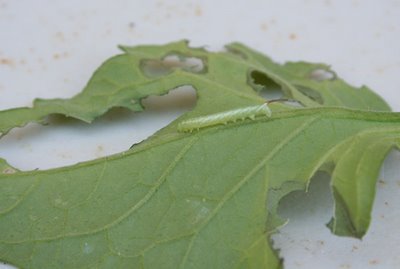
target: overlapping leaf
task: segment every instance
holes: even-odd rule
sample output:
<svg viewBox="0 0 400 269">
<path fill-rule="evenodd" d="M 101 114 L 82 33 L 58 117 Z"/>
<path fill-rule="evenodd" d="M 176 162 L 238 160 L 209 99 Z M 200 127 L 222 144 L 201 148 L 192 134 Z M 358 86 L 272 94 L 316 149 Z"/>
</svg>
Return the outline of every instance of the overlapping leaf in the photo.
<svg viewBox="0 0 400 269">
<path fill-rule="evenodd" d="M 314 71 L 325 70 L 331 72 L 326 65 L 305 63 L 290 63 L 283 65 L 276 64 L 267 57 L 240 44 L 232 44 L 227 46 L 228 52 L 214 53 L 188 47 L 186 40 L 161 46 L 151 46 L 121 47 L 125 53 L 113 57 L 105 62 L 94 74 L 82 92 L 70 99 L 35 100 L 33 108 L 20 108 L 3 111 L 0 117 L 0 133 L 5 134 L 13 127 L 22 126 L 29 122 L 36 121 L 42 121 L 48 114 L 60 114 L 90 122 L 113 107 L 123 107 L 136 111 L 142 111 L 141 99 L 151 95 L 163 95 L 172 89 L 182 85 L 191 85 L 196 88 L 199 99 L 195 110 L 187 116 L 192 116 L 200 114 L 207 114 L 253 104 L 259 104 L 265 101 L 254 90 L 267 89 L 272 83 L 281 86 L 286 97 L 295 99 L 305 106 L 339 106 L 369 110 L 388 111 L 388 106 L 381 98 L 365 87 L 357 90 L 336 77 L 332 80 L 316 81 Z M 168 61 L 168 56 L 177 56 L 181 58 L 198 58 L 201 62 L 198 71 L 185 68 L 185 64 Z M 147 66 L 154 71 L 155 76 L 145 72 Z M 157 76 L 157 69 L 161 71 L 162 76 Z"/>
<path fill-rule="evenodd" d="M 316 171 L 329 166 L 337 210 L 329 227 L 337 234 L 361 237 L 368 228 L 377 175 L 380 166 L 388 150 L 397 143 L 400 135 L 400 117 L 397 113 L 367 111 L 384 111 L 389 109 L 382 100 L 366 88 L 354 89 L 337 78 L 319 81 L 315 76 L 315 70 L 328 70 L 325 65 L 303 63 L 278 65 L 259 53 L 239 44 L 228 45 L 228 52 L 210 53 L 202 49 L 190 49 L 184 41 L 161 46 L 124 47 L 125 54 L 113 57 L 100 67 L 81 94 L 69 100 L 37 100 L 34 107 L 0 112 L 0 131 L 5 133 L 13 127 L 40 120 L 49 114 L 58 113 L 89 121 L 117 105 L 138 111 L 143 109 L 140 102 L 146 96 L 163 94 L 181 85 L 191 85 L 197 90 L 198 100 L 195 109 L 144 142 L 121 154 L 68 167 L 43 171 L 20 172 L 15 170 L 4 161 L 0 162 L 0 243 L 0 259 L 23 268 L 272 268 L 281 268 L 281 262 L 269 244 L 270 235 L 283 223 L 276 214 L 276 208 L 281 198 L 291 191 L 305 188 Z M 205 129 L 190 134 L 178 133 L 175 125 L 183 119 L 265 102 L 256 91 L 279 85 L 286 96 L 297 100 L 306 107 L 299 109 L 288 105 L 274 104 L 272 118 L 263 117 Z M 202 59 L 202 66 L 198 67 L 187 63 L 192 58 Z M 168 60 L 171 55 L 177 56 L 181 61 Z M 349 108 L 327 108 L 323 106 L 340 106 Z"/>
</svg>

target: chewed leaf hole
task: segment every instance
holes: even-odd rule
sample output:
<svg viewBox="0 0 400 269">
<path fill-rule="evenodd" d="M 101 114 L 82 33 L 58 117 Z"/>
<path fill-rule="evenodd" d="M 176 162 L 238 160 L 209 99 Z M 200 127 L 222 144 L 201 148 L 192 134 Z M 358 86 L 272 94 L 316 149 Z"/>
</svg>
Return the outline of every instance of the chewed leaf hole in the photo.
<svg viewBox="0 0 400 269">
<path fill-rule="evenodd" d="M 267 100 L 281 99 L 284 95 L 282 91 L 281 86 L 279 85 L 267 76 L 266 74 L 259 71 L 253 71 L 251 72 L 250 73 L 250 83 L 253 88 L 257 91 L 259 92 L 260 96 L 261 96 Z"/>
<path fill-rule="evenodd" d="M 294 249 L 299 252 L 310 253 L 308 247 L 313 248 L 321 248 L 321 237 L 325 239 L 329 242 L 329 233 L 322 223 L 326 223 L 331 217 L 333 209 L 333 199 L 329 185 L 330 179 L 328 175 L 323 173 L 318 173 L 313 177 L 307 193 L 301 190 L 292 192 L 280 200 L 278 212 L 282 219 L 290 221 L 280 229 L 280 233 L 273 235 L 274 246 L 280 249 L 284 255 L 291 252 Z M 304 248 L 303 243 L 294 244 L 293 242 L 307 242 L 307 248 Z M 290 257 L 289 254 L 284 257 Z M 299 227 L 301 227 L 301 233 Z"/>
<path fill-rule="evenodd" d="M 333 72 L 329 70 L 321 69 L 316 69 L 310 73 L 310 79 L 317 81 L 319 81 L 332 80 L 336 78 L 336 74 Z"/>
<path fill-rule="evenodd" d="M 282 101 L 280 101 L 280 103 L 293 107 L 297 108 L 301 108 L 305 107 L 302 103 L 296 100 L 292 99 L 282 99 Z M 279 99 L 277 100 L 279 101 Z"/>
<path fill-rule="evenodd" d="M 19 170 L 26 171 L 37 169 L 41 170 L 71 165 L 122 152 L 129 149 L 134 144 L 139 143 L 194 107 L 197 99 L 195 90 L 189 86 L 182 86 L 161 96 L 151 96 L 141 100 L 146 111 L 137 113 L 121 108 L 114 108 L 107 113 L 90 124 L 83 123 L 77 120 L 56 115 L 49 117 L 48 125 L 30 124 L 21 128 L 14 128 L 0 140 L 0 174 L 13 172 L 13 167 Z M 1 158 L 5 159 L 10 166 L 1 163 Z"/>
<path fill-rule="evenodd" d="M 182 86 L 168 92 L 169 93 L 161 96 L 156 95 L 147 97 L 142 100 L 145 110 L 149 114 L 154 114 L 154 117 L 160 117 L 160 112 L 174 114 L 171 116 L 176 116 L 193 109 L 196 103 L 197 97 L 195 89 L 191 86 L 187 85 L 188 86 Z"/>
<path fill-rule="evenodd" d="M 322 95 L 318 92 L 310 88 L 298 85 L 295 85 L 296 88 L 303 94 L 312 100 L 320 104 L 323 104 L 324 102 Z"/>
<path fill-rule="evenodd" d="M 143 60 L 141 64 L 142 71 L 149 77 L 158 77 L 166 75 L 172 72 L 177 69 L 181 69 L 188 72 L 197 73 L 202 73 L 205 69 L 205 65 L 202 59 L 194 57 L 188 57 L 181 55 L 175 54 L 171 54 L 166 56 L 160 60 L 155 59 Z"/>
</svg>

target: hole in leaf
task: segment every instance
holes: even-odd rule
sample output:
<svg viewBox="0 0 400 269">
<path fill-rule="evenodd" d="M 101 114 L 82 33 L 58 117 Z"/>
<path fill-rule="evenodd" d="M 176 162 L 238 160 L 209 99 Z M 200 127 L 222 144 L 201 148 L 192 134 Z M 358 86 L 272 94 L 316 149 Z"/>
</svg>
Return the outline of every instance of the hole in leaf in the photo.
<svg viewBox="0 0 400 269">
<path fill-rule="evenodd" d="M 333 72 L 328 70 L 322 69 L 316 69 L 310 73 L 310 79 L 317 81 L 319 81 L 332 80 L 336 78 L 336 74 Z"/>
<path fill-rule="evenodd" d="M 42 170 L 69 165 L 102 157 L 128 150 L 134 143 L 138 143 L 194 107 L 196 100 L 196 94 L 194 89 L 188 85 L 172 90 L 164 96 L 152 96 L 142 100 L 146 110 L 140 113 L 135 113 L 126 109 L 115 108 L 89 125 L 77 120 L 57 115 L 49 117 L 49 125 L 30 124 L 22 128 L 15 128 L 0 140 L 0 156 L 8 162 L 11 166 L 24 171 L 38 169 Z"/>
<path fill-rule="evenodd" d="M 254 71 L 250 72 L 250 83 L 256 91 L 258 91 L 260 95 L 261 96 L 267 100 L 281 99 L 284 95 L 282 91 L 281 86 L 279 85 L 268 77 L 265 73 L 258 71 Z"/>
<path fill-rule="evenodd" d="M 322 95 L 318 92 L 314 90 L 307 87 L 302 86 L 298 85 L 295 85 L 296 88 L 303 94 L 312 100 L 320 104 L 323 104 L 324 102 Z"/>
<path fill-rule="evenodd" d="M 331 234 L 329 230 L 323 223 L 327 223 L 332 216 L 333 208 L 333 199 L 330 188 L 330 178 L 328 174 L 319 172 L 312 178 L 308 192 L 300 191 L 295 191 L 284 197 L 280 202 L 278 209 L 279 215 L 284 219 L 289 219 L 288 224 L 281 228 L 279 233 L 272 236 L 274 243 L 274 247 L 281 250 L 281 255 L 286 256 L 285 261 L 290 263 L 287 258 L 303 254 L 303 255 L 316 252 L 321 253 L 322 241 L 338 241 L 339 239 Z M 296 255 L 292 254 L 296 251 Z M 337 246 L 337 244 L 332 245 Z"/>
<path fill-rule="evenodd" d="M 293 218 L 295 221 L 308 222 L 309 214 L 306 212 L 319 215 L 326 215 L 325 222 L 327 222 L 332 216 L 332 211 L 326 209 L 333 207 L 333 199 L 330 188 L 330 176 L 324 172 L 317 172 L 311 180 L 308 191 L 306 192 L 302 190 L 295 191 L 290 193 L 281 200 L 279 205 L 278 214 L 284 218 Z"/>
<path fill-rule="evenodd" d="M 165 56 L 162 60 L 151 59 L 142 61 L 141 66 L 142 69 L 145 74 L 150 77 L 160 77 L 168 74 L 173 72 L 174 70 L 179 69 L 186 70 L 184 71 L 195 73 L 201 73 L 205 71 L 205 65 L 202 59 L 193 57 L 187 57 L 182 55 L 176 54 L 172 54 Z"/>
<path fill-rule="evenodd" d="M 296 100 L 292 99 L 286 99 L 288 100 L 280 101 L 280 103 L 281 103 L 289 106 L 301 108 L 305 107 L 302 103 Z"/>
<path fill-rule="evenodd" d="M 13 266 L 0 261 L 0 269 L 16 269 L 18 268 Z"/>
<path fill-rule="evenodd" d="M 192 110 L 196 102 L 196 92 L 193 87 L 189 86 L 183 86 L 176 89 L 172 90 L 167 94 L 160 96 L 150 96 L 146 98 L 141 101 L 145 108 L 145 113 L 151 114 L 152 113 L 160 116 L 159 112 L 171 113 L 175 114 L 182 113 L 182 111 L 187 111 Z"/>
</svg>

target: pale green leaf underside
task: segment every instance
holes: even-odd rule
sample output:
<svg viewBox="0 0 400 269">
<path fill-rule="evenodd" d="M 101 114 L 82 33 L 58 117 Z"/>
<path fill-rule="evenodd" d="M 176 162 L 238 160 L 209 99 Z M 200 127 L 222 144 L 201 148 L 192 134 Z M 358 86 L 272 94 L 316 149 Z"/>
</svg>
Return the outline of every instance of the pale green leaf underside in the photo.
<svg viewBox="0 0 400 269">
<path fill-rule="evenodd" d="M 70 100 L 37 100 L 33 109 L 25 108 L 0 112 L 0 131 L 4 133 L 14 127 L 38 120 L 49 114 L 58 113 L 89 121 L 115 106 L 123 106 L 137 111 L 141 110 L 140 100 L 146 96 L 163 94 L 180 85 L 193 85 L 199 98 L 195 109 L 146 141 L 121 154 L 68 167 L 44 171 L 18 172 L 0 158 L 0 214 L 0 259 L 23 268 L 219 268 L 281 268 L 281 262 L 269 244 L 270 236 L 283 222 L 275 212 L 281 197 L 294 190 L 306 188 L 312 175 L 325 164 L 329 164 L 336 205 L 335 215 L 329 226 L 335 234 L 361 237 L 368 228 L 377 175 L 381 164 L 388 150 L 399 142 L 400 130 L 400 114 L 384 112 L 369 112 L 365 110 L 388 110 L 387 104 L 366 88 L 354 89 L 339 79 L 319 81 L 310 78 L 310 71 L 328 67 L 304 63 L 277 65 L 266 57 L 240 44 L 230 44 L 226 53 L 209 53 L 204 50 L 189 48 L 184 41 L 161 46 L 148 46 L 125 48 L 126 54 L 110 58 L 94 75 L 83 92 Z M 182 119 L 260 103 L 264 101 L 256 92 L 265 86 L 251 80 L 253 70 L 280 85 L 287 96 L 296 99 L 308 108 L 299 109 L 279 104 L 272 107 L 274 111 L 271 118 L 263 117 L 205 129 L 189 134 L 177 133 L 176 126 Z M 161 59 L 170 53 L 203 59 L 205 67 L 201 73 L 177 68 L 157 77 L 150 77 L 142 71 L 143 61 Z M 338 106 L 360 109 L 326 108 L 322 106 Z"/>
<path fill-rule="evenodd" d="M 137 264 L 136 268 L 279 268 L 279 261 L 267 244 L 265 221 L 267 217 L 265 202 L 268 188 L 278 188 L 286 180 L 297 181 L 303 186 L 319 165 L 330 157 L 328 153 L 340 148 L 341 144 L 348 143 L 357 148 L 357 144 L 366 142 L 375 135 L 382 141 L 362 150 L 371 155 L 378 150 L 384 150 L 400 136 L 399 115 L 384 113 L 378 114 L 321 108 L 278 113 L 270 120 L 264 118 L 235 125 L 207 129 L 191 135 L 179 135 L 174 138 L 163 139 L 158 136 L 159 144 L 146 143 L 127 153 L 70 167 L 40 172 L 26 172 L 0 177 L 0 197 L 9 197 L 1 204 L 0 231 L 0 258 L 23 268 L 124 268 L 124 264 Z M 358 223 L 358 218 L 368 218 L 372 206 L 368 203 L 355 204 L 356 209 L 351 202 L 345 205 L 354 212 L 347 221 Z M 360 194 L 372 188 L 375 184 L 362 184 Z M 353 235 L 357 235 L 367 228 L 361 224 L 357 231 Z M 293 152 L 307 152 L 307 154 L 293 154 Z M 366 199 L 372 199 L 367 191 Z M 357 154 L 348 158 L 358 158 Z"/>
</svg>

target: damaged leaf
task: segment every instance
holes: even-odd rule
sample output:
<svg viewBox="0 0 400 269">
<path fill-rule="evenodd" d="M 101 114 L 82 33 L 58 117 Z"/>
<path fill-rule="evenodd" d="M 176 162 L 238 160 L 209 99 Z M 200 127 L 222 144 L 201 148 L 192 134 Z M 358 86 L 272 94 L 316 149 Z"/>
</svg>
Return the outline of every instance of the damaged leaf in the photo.
<svg viewBox="0 0 400 269">
<path fill-rule="evenodd" d="M 340 79 L 326 65 L 301 62 L 279 65 L 258 52 L 236 43 L 227 46 L 227 52 L 212 53 L 200 48 L 190 48 L 185 41 L 160 46 L 122 47 L 124 53 L 108 60 L 96 71 L 83 91 L 72 99 L 35 100 L 33 108 L 19 108 L 0 112 L 0 132 L 7 133 L 10 129 L 34 121 L 43 121 L 48 114 L 61 114 L 89 122 L 113 107 L 124 107 L 138 112 L 144 110 L 140 100 L 151 95 L 162 95 L 179 86 L 190 85 L 195 88 L 198 98 L 196 107 L 145 141 L 122 153 L 68 167 L 39 171 L 4 173 L 10 166 L 0 158 L 0 250 L 0 259 L 21 268 L 219 268 L 282 268 L 282 260 L 272 248 L 270 237 L 284 222 L 276 212 L 280 200 L 291 191 L 306 189 L 310 179 L 318 170 L 328 171 L 332 176 L 332 191 L 336 202 L 335 213 L 328 227 L 336 234 L 362 238 L 368 228 L 378 172 L 387 152 L 400 141 L 400 114 L 390 112 L 386 103 L 366 87 L 355 89 Z M 185 120 L 262 104 L 266 101 L 258 93 L 277 87 L 282 90 L 284 97 L 298 102 L 304 107 L 278 102 L 271 103 L 272 116 L 255 115 L 255 119 L 247 119 L 222 125 L 212 125 L 190 133 L 179 132 L 177 126 Z"/>
</svg>

